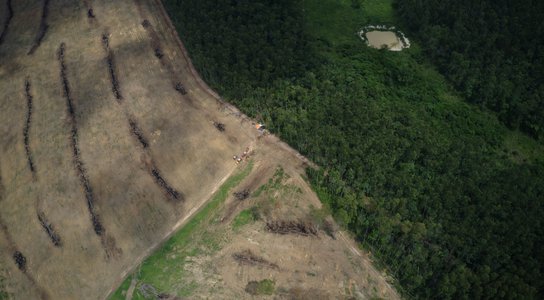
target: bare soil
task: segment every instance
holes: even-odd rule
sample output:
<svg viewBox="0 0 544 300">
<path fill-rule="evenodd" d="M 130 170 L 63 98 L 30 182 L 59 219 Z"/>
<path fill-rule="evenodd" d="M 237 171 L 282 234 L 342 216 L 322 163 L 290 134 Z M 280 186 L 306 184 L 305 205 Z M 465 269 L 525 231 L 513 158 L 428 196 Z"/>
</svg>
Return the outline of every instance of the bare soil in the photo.
<svg viewBox="0 0 544 300">
<path fill-rule="evenodd" d="M 240 183 L 237 189 L 252 187 L 253 192 L 265 185 L 263 191 L 239 202 L 233 192 L 218 212 L 219 217 L 229 212 L 230 217 L 222 222 L 211 222 L 206 230 L 209 234 L 222 236 L 218 251 L 206 251 L 188 259 L 189 263 L 183 266 L 186 278 L 196 280 L 198 285 L 190 298 L 254 299 L 254 296 L 247 293 L 246 289 L 247 283 L 269 279 L 275 282 L 276 289 L 273 295 L 260 297 L 287 299 L 366 299 L 376 298 L 399 299 L 400 297 L 387 279 L 387 275 L 379 271 L 373 266 L 366 253 L 357 247 L 345 232 L 336 232 L 336 240 L 328 235 L 323 228 L 318 226 L 319 221 L 313 219 L 312 211 L 322 208 L 321 204 L 314 193 L 303 178 L 304 167 L 297 155 L 283 151 L 281 145 L 276 144 L 274 138 L 264 137 L 255 144 L 254 166 L 253 171 L 245 180 Z M 228 229 L 239 212 L 257 206 L 261 212 L 260 219 L 236 229 Z M 289 225 L 313 224 L 318 231 L 302 235 L 296 230 L 282 234 L 271 232 L 269 224 L 275 224 L 283 222 Z M 270 180 L 279 167 L 285 174 L 279 185 L 270 184 Z M 282 160 L 276 160 L 278 154 Z M 201 239 L 197 234 L 195 240 Z"/>
</svg>

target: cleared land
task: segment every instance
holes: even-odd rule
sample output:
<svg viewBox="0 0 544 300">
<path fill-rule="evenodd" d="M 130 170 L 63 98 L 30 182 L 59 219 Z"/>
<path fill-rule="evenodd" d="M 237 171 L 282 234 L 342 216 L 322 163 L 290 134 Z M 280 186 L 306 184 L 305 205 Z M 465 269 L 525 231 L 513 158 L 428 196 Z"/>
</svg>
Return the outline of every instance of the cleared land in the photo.
<svg viewBox="0 0 544 300">
<path fill-rule="evenodd" d="M 302 159 L 287 146 L 271 136 L 260 139 L 251 122 L 234 109 L 220 102 L 193 71 L 157 1 L 6 1 L 0 4 L 0 92 L 0 281 L 0 295 L 8 294 L 17 299 L 100 299 L 119 284 L 126 274 L 200 208 L 237 168 L 231 157 L 250 147 L 259 154 L 254 170 L 241 185 L 252 179 L 251 189 L 267 178 L 281 164 L 308 196 L 300 197 L 301 208 L 320 205 L 305 182 L 300 179 Z M 329 259 L 329 265 L 341 258 L 350 259 L 339 247 L 346 244 L 324 238 L 304 238 L 298 247 L 306 252 L 327 242 L 322 255 L 334 251 L 338 257 Z M 262 245 L 285 246 L 300 240 L 298 236 L 282 236 L 263 232 L 256 237 Z M 363 270 L 373 281 L 382 282 L 383 290 L 377 288 L 377 295 L 396 297 L 394 292 L 364 258 L 357 257 L 353 265 L 366 264 L 372 272 Z M 232 244 L 208 259 L 218 259 L 246 247 L 235 239 L 246 239 L 245 230 L 261 223 L 242 227 Z M 338 272 L 347 274 L 361 288 L 365 288 L 366 275 L 350 272 L 338 261 Z M 225 278 L 225 296 L 239 292 L 239 283 Z M 232 220 L 244 205 L 234 207 L 227 201 L 229 215 L 224 220 Z M 322 279 L 308 280 L 308 288 L 320 286 Z M 288 200 L 272 214 L 290 209 Z M 225 124 L 226 131 L 218 131 L 213 122 Z M 231 265 L 225 265 L 220 274 L 230 274 Z M 267 254 L 254 247 L 252 251 L 260 257 Z M 283 269 L 278 257 L 269 257 Z M 298 264 L 305 264 L 305 259 L 294 257 Z M 258 268 L 250 278 L 262 276 Z M 338 288 L 335 293 L 345 294 L 345 288 Z"/>
<path fill-rule="evenodd" d="M 258 139 L 248 161 L 240 164 L 239 170 L 221 187 L 206 207 L 157 251 L 135 269 L 109 299 L 150 299 L 152 295 L 172 296 L 203 299 L 252 299 L 257 296 L 285 299 L 340 299 L 353 297 L 357 299 L 399 299 L 398 295 L 386 280 L 386 276 L 373 267 L 367 255 L 358 249 L 345 233 L 339 230 L 303 178 L 305 164 L 293 153 L 285 151 L 273 136 Z M 268 284 L 259 290 L 259 282 Z"/>
</svg>

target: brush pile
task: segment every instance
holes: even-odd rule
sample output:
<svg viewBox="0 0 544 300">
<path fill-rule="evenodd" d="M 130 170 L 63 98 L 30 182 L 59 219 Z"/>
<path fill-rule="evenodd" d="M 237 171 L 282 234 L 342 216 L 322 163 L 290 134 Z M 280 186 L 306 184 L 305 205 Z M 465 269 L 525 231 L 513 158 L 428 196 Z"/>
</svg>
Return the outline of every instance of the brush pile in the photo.
<svg viewBox="0 0 544 300">
<path fill-rule="evenodd" d="M 241 265 L 258 266 L 262 266 L 273 269 L 277 269 L 279 268 L 277 264 L 273 263 L 270 262 L 263 258 L 256 255 L 250 250 L 244 250 L 244 251 L 232 254 L 233 259 L 236 261 Z"/>
<path fill-rule="evenodd" d="M 267 222 L 266 226 L 266 230 L 273 233 L 280 234 L 294 234 L 306 236 L 318 236 L 318 231 L 317 226 L 313 222 L 307 221 L 300 221 L 302 220 L 294 221 L 289 221 L 282 220 L 276 221 Z"/>
</svg>

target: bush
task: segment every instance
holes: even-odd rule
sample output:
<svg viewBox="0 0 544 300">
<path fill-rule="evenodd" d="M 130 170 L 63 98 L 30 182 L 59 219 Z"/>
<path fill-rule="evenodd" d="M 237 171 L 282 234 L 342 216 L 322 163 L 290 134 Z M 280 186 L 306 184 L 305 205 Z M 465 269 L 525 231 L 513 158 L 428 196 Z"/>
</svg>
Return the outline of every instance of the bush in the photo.
<svg viewBox="0 0 544 300">
<path fill-rule="evenodd" d="M 248 224 L 255 221 L 259 219 L 259 216 L 257 211 L 255 207 L 252 207 L 252 208 L 241 211 L 234 219 L 232 223 L 232 225 L 233 229 L 237 229 L 244 225 Z"/>
<path fill-rule="evenodd" d="M 250 294 L 255 296 L 258 295 L 271 295 L 274 293 L 275 289 L 275 281 L 268 279 L 264 279 L 260 281 L 252 281 L 248 282 L 247 287 L 246 285 L 245 291 Z"/>
</svg>

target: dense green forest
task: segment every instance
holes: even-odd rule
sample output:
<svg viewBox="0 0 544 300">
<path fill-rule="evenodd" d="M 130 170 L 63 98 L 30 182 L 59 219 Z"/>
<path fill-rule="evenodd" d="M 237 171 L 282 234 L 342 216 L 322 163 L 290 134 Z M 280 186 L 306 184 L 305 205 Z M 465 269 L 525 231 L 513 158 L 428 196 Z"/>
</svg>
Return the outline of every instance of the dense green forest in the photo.
<svg viewBox="0 0 544 300">
<path fill-rule="evenodd" d="M 479 298 L 544 299 L 544 199 L 544 147 L 529 137 L 508 129 L 490 112 L 464 101 L 465 90 L 456 91 L 432 66 L 427 53 L 415 39 L 408 51 L 394 52 L 369 48 L 355 35 L 359 28 L 369 24 L 395 24 L 391 2 L 379 0 L 191 0 L 177 1 L 163 0 L 197 68 L 207 82 L 229 101 L 235 104 L 248 114 L 261 119 L 278 135 L 322 167 L 318 170 L 308 170 L 308 176 L 322 200 L 331 210 L 339 222 L 351 230 L 363 246 L 369 250 L 398 282 L 399 289 L 409 298 L 468 299 Z"/>
<path fill-rule="evenodd" d="M 440 70 L 464 95 L 469 101 L 496 111 L 504 123 L 513 128 L 518 128 L 540 139 L 544 137 L 544 0 L 485 0 L 481 1 L 437 0 L 402 0 L 397 2 L 399 14 L 411 31 L 416 33 L 427 53 L 438 66 Z"/>
</svg>

